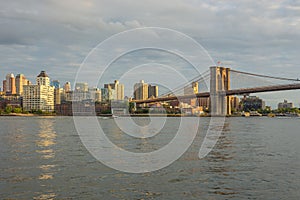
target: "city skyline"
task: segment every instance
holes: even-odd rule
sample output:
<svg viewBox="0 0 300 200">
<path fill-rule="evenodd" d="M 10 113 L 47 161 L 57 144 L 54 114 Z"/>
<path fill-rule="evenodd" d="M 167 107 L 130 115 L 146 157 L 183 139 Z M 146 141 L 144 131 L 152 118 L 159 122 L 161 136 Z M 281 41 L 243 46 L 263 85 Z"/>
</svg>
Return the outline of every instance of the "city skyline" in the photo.
<svg viewBox="0 0 300 200">
<path fill-rule="evenodd" d="M 55 79 L 51 80 L 49 77 L 49 86 L 51 85 L 55 89 L 62 89 L 66 92 L 71 91 L 85 92 L 94 93 L 95 91 L 99 91 L 101 96 L 100 98 L 102 102 L 104 99 L 109 100 L 111 99 L 116 100 L 124 100 L 124 97 L 128 98 L 132 98 L 136 100 L 144 100 L 150 98 L 158 97 L 159 91 L 157 85 L 152 85 L 144 82 L 144 80 L 140 80 L 133 85 L 127 87 L 133 87 L 133 93 L 129 95 L 124 95 L 124 90 L 125 86 L 122 84 L 120 84 L 122 92 L 112 92 L 115 94 L 111 94 L 111 97 L 103 97 L 103 89 L 120 90 L 118 84 L 119 86 L 119 81 L 114 79 L 114 83 L 103 83 L 103 87 L 99 86 L 94 87 L 89 86 L 87 82 L 75 82 L 72 89 L 72 84 L 68 81 L 61 85 L 59 80 Z M 30 80 L 28 80 L 24 74 L 18 73 L 16 76 L 12 73 L 7 73 L 3 80 L 2 86 L 0 86 L 0 92 L 3 92 L 3 88 L 5 83 L 9 78 L 13 77 L 14 79 L 18 78 L 26 82 L 23 87 L 29 85 L 35 86 L 40 84 L 36 78 L 37 83 L 33 84 Z M 292 102 L 287 103 L 289 98 L 285 97 L 273 105 L 266 104 L 264 99 L 261 100 L 264 101 L 263 107 L 271 107 L 272 109 L 276 109 L 287 105 L 288 108 L 296 107 L 300 108 L 300 104 L 297 106 L 295 102 L 291 101 Z M 184 95 L 192 94 L 198 93 L 200 87 L 198 82 L 192 82 L 190 86 L 185 86 L 182 91 Z M 18 83 L 15 79 L 14 83 L 15 89 L 13 94 L 23 95 L 23 88 L 22 89 L 22 93 L 20 93 L 20 86 L 21 85 L 17 86 Z M 244 95 L 237 95 L 235 96 L 231 96 L 232 100 L 232 105 L 234 105 L 235 98 L 240 99 Z M 201 102 L 200 104 L 207 105 L 205 98 L 200 98 L 199 102 Z M 136 98 L 136 92 L 143 93 L 141 97 Z M 254 96 L 250 94 L 249 98 L 259 98 L 261 95 Z M 45 71 L 41 71 L 37 77 L 38 78 L 42 73 L 46 73 Z M 54 93 L 54 99 L 58 96 Z M 193 105 L 192 100 L 189 104 Z M 104 95 L 108 95 L 106 91 Z M 142 87 L 143 89 L 137 89 Z M 8 95 L 9 93 L 12 91 L 8 91 Z M 91 95 L 95 97 L 95 94 Z M 117 93 L 121 93 L 121 98 L 120 94 Z M 145 85 L 146 89 L 144 89 Z"/>
<path fill-rule="evenodd" d="M 0 74 L 10 71 L 15 74 L 20 71 L 25 74 L 29 74 L 27 78 L 32 81 L 36 78 L 33 72 L 44 70 L 63 83 L 67 81 L 74 82 L 77 70 L 88 54 L 96 45 L 113 35 L 133 28 L 152 27 L 150 26 L 169 28 L 182 32 L 193 38 L 205 48 L 215 62 L 220 61 L 225 65 L 240 70 L 293 78 L 300 78 L 297 68 L 300 36 L 299 15 L 300 3 L 296 1 L 259 2 L 247 1 L 240 2 L 206 1 L 149 1 L 142 3 L 127 1 L 118 2 L 118 6 L 123 10 L 115 12 L 115 5 L 105 1 L 66 1 L 62 2 L 57 1 L 47 4 L 37 1 L 28 2 L 18 1 L 2 3 L 0 15 L 1 22 L 0 41 Z M 262 94 L 263 98 L 267 100 L 268 104 L 274 105 L 288 95 L 296 105 L 300 104 L 300 91 L 294 92 L 281 92 L 270 94 Z M 140 59 L 146 63 L 150 63 L 157 59 L 145 55 L 132 55 L 132 60 Z M 167 57 L 169 65 L 182 67 L 185 65 L 179 65 L 177 60 Z M 110 80 L 120 79 L 111 74 Z M 133 64 L 129 60 L 128 65 Z"/>
<path fill-rule="evenodd" d="M 129 97 L 133 97 L 135 93 L 124 95 L 124 84 L 119 84 L 119 80 L 114 80 L 114 83 L 103 83 L 101 87 L 99 83 L 97 86 L 91 86 L 86 82 L 74 82 L 73 85 L 69 81 L 63 82 L 54 78 L 49 82 L 49 86 L 50 85 L 57 89 L 59 88 L 63 88 L 67 91 L 72 91 L 87 92 L 91 89 L 96 88 L 101 89 L 106 88 L 110 88 L 114 90 L 120 90 L 116 95 L 116 99 L 119 100 L 124 99 L 125 96 Z M 10 85 L 10 87 L 14 86 L 15 88 L 13 94 L 21 95 L 21 93 L 18 93 L 18 89 L 16 80 L 14 80 L 14 83 L 7 84 L 7 79 L 8 81 L 10 77 L 15 79 L 19 77 L 23 77 L 24 80 L 26 80 L 26 84 L 23 85 L 31 84 L 36 81 L 36 76 L 34 81 L 33 82 L 27 79 L 25 75 L 21 73 L 18 73 L 15 77 L 14 73 L 9 73 L 3 78 L 2 83 L 0 86 L 0 92 L 11 92 L 11 90 L 8 86 Z M 148 90 L 147 93 L 148 97 L 147 98 L 152 96 L 157 97 L 158 95 L 158 86 L 149 84 L 149 87 L 155 88 L 154 91 L 149 92 L 149 96 L 148 94 Z M 43 70 L 42 70 L 41 72 L 47 72 Z M 68 88 L 67 90 L 66 88 L 66 84 Z M 7 87 L 4 89 L 5 85 Z M 117 86 L 112 86 L 115 85 Z"/>
</svg>

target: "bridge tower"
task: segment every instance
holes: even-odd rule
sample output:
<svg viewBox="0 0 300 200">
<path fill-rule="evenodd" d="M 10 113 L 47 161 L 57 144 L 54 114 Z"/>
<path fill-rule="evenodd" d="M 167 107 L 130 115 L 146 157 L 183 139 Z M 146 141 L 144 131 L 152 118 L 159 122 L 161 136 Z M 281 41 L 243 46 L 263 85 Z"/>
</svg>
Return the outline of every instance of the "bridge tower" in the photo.
<svg viewBox="0 0 300 200">
<path fill-rule="evenodd" d="M 226 68 L 217 66 L 213 66 L 211 67 L 210 68 L 210 101 L 211 101 L 210 105 L 211 115 L 214 116 L 222 116 L 231 115 L 231 109 L 230 96 L 226 96 L 226 91 L 230 89 L 230 68 Z"/>
</svg>

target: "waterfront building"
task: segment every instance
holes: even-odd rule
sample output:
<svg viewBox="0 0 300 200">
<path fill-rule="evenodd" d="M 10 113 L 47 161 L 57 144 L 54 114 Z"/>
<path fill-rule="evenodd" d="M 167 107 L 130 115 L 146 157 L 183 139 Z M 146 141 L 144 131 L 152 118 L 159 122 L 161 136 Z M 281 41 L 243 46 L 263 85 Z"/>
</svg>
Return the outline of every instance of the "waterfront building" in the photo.
<svg viewBox="0 0 300 200">
<path fill-rule="evenodd" d="M 278 105 L 278 109 L 293 108 L 294 108 L 294 104 L 291 102 L 286 101 L 288 100 L 284 100 L 284 101 L 279 103 Z"/>
<path fill-rule="evenodd" d="M 265 109 L 265 101 L 264 101 L 258 97 L 256 96 L 251 96 L 247 97 L 244 97 L 241 102 L 243 109 L 243 111 L 251 111 L 261 109 Z"/>
<path fill-rule="evenodd" d="M 128 114 L 129 102 L 126 100 L 113 100 L 111 103 L 111 113 L 116 116 L 124 115 Z"/>
<path fill-rule="evenodd" d="M 112 96 L 113 100 L 124 100 L 124 85 L 119 83 L 119 81 L 117 80 L 115 80 L 114 83 L 104 84 L 104 88 L 108 89 L 109 90 L 108 92 L 110 92 L 110 90 L 113 90 L 111 91 L 112 93 L 116 94 Z"/>
<path fill-rule="evenodd" d="M 198 93 L 198 82 L 194 82 L 189 85 L 184 87 L 184 95 L 190 95 Z M 187 103 L 190 105 L 194 107 L 198 106 L 198 103 L 196 98 L 191 98 L 193 99 L 186 99 L 182 100 L 182 102 Z"/>
<path fill-rule="evenodd" d="M 62 101 L 68 101 L 69 102 L 73 100 L 73 97 L 74 91 L 64 91 L 64 93 Z"/>
<path fill-rule="evenodd" d="M 115 90 L 110 87 L 112 86 L 107 86 L 107 88 L 101 88 L 101 100 L 102 102 L 106 102 L 116 99 L 116 92 Z"/>
<path fill-rule="evenodd" d="M 24 75 L 25 74 L 18 74 L 16 77 L 15 86 L 16 84 L 16 94 L 21 95 L 22 97 L 23 93 L 23 87 L 24 85 L 28 85 L 30 84 L 30 80 L 29 82 Z"/>
<path fill-rule="evenodd" d="M 208 110 L 210 105 L 210 98 L 208 97 L 200 97 L 202 98 L 198 98 L 198 106 L 202 107 L 204 110 Z"/>
<path fill-rule="evenodd" d="M 72 101 L 78 101 L 76 102 L 83 101 L 89 99 L 88 83 L 76 83 L 75 85 L 75 89 L 72 97 Z"/>
<path fill-rule="evenodd" d="M 14 74 L 11 73 L 6 75 L 6 79 L 7 80 L 3 81 L 3 87 L 5 86 L 4 90 L 2 91 L 4 91 L 8 94 L 16 94 L 16 87 Z"/>
<path fill-rule="evenodd" d="M 8 95 L 2 94 L 0 100 L 0 111 L 1 109 L 3 110 L 6 108 L 4 107 L 10 106 L 14 109 L 15 108 L 21 108 L 22 102 L 21 103 L 21 98 L 20 96 L 12 95 Z"/>
<path fill-rule="evenodd" d="M 75 91 L 78 92 L 88 92 L 88 83 L 76 83 L 75 86 Z"/>
<path fill-rule="evenodd" d="M 153 85 L 149 85 L 148 88 L 148 98 L 154 97 L 155 98 L 159 97 L 158 96 L 158 86 Z"/>
<path fill-rule="evenodd" d="M 72 91 L 71 90 L 71 83 L 70 82 L 66 82 L 64 86 L 65 93 L 66 92 Z"/>
<path fill-rule="evenodd" d="M 198 82 L 193 82 L 192 84 L 185 87 L 184 88 L 184 95 L 189 95 L 198 93 Z"/>
<path fill-rule="evenodd" d="M 95 87 L 94 88 L 90 88 L 88 89 L 89 91 L 89 95 L 90 99 L 91 99 L 95 102 L 101 102 L 101 90 L 98 89 L 100 88 Z"/>
<path fill-rule="evenodd" d="M 141 80 L 140 82 L 135 84 L 134 87 L 134 99 L 137 100 L 143 100 L 148 99 L 148 84 L 143 81 L 145 80 Z"/>
<path fill-rule="evenodd" d="M 7 84 L 6 80 L 3 80 L 3 88 L 2 90 L 5 94 L 7 89 Z"/>
<path fill-rule="evenodd" d="M 64 93 L 64 89 L 62 88 L 54 88 L 54 105 L 61 104 L 61 103 L 65 98 L 64 99 L 65 94 Z M 53 87 L 55 87 L 54 85 Z"/>
<path fill-rule="evenodd" d="M 50 79 L 48 75 L 47 75 L 45 71 L 41 71 L 41 73 L 37 76 L 36 81 L 36 85 L 24 85 L 23 87 L 24 91 L 23 100 L 23 110 L 28 111 L 33 111 L 40 110 L 50 112 L 54 111 L 54 87 L 50 85 Z"/>
<path fill-rule="evenodd" d="M 60 84 L 59 80 L 54 80 L 51 82 L 51 86 L 54 86 L 55 89 L 60 88 Z"/>
<path fill-rule="evenodd" d="M 230 97 L 231 109 L 236 111 L 240 110 L 240 99 L 239 98 L 235 96 L 232 96 Z"/>
</svg>

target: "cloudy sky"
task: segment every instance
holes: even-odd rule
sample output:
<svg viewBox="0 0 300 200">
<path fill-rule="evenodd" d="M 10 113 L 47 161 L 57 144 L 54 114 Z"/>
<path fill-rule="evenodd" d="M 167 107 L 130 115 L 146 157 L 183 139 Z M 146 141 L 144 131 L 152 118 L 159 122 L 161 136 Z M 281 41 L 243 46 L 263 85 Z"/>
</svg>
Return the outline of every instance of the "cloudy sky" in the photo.
<svg viewBox="0 0 300 200">
<path fill-rule="evenodd" d="M 300 78 L 299 66 L 300 38 L 300 1 L 293 0 L 263 1 L 253 1 L 249 0 L 237 1 L 218 0 L 214 1 L 202 0 L 145 0 L 141 1 L 135 0 L 66 0 L 62 1 L 58 0 L 41 1 L 35 0 L 16 0 L 10 1 L 0 0 L 0 78 L 4 79 L 5 74 L 12 72 L 16 74 L 23 73 L 34 82 L 35 76 L 42 70 L 46 70 L 52 79 L 57 79 L 62 82 L 69 81 L 74 82 L 79 67 L 91 50 L 103 41 L 115 34 L 136 28 L 151 27 L 159 27 L 176 30 L 183 33 L 192 38 L 204 47 L 214 62 L 221 61 L 225 66 L 244 71 L 295 78 Z M 269 104 L 274 105 L 285 97 L 299 106 L 300 102 L 300 92 L 279 92 L 272 94 L 265 94 L 261 95 Z M 163 54 L 148 52 L 141 54 L 135 53 L 123 58 L 129 66 L 131 60 L 135 60 L 132 65 L 136 66 L 136 58 L 145 58 L 145 63 L 158 60 Z M 169 55 L 160 60 L 165 64 L 165 60 L 169 60 L 168 66 L 176 59 Z M 111 73 L 111 79 L 119 77 Z M 193 76 L 189 74 L 186 79 Z M 121 60 L 118 65 L 123 65 Z M 144 62 L 138 62 L 140 66 Z"/>
</svg>

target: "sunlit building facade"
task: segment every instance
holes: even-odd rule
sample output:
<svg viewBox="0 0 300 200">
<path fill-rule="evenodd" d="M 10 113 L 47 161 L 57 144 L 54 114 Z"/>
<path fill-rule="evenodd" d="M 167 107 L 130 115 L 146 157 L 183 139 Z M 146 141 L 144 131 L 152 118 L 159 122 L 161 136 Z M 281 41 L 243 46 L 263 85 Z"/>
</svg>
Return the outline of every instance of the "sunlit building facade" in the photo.
<svg viewBox="0 0 300 200">
<path fill-rule="evenodd" d="M 54 110 L 54 87 L 50 85 L 50 79 L 46 73 L 44 72 L 46 71 L 41 71 L 41 73 L 37 76 L 36 81 L 37 85 L 25 85 L 24 87 L 23 106 L 23 110 L 28 111 L 35 111 L 40 110 L 48 112 L 53 112 Z"/>
<path fill-rule="evenodd" d="M 135 84 L 134 87 L 134 99 L 137 100 L 143 100 L 148 99 L 148 84 L 143 81 L 145 80 L 141 80 L 140 82 Z"/>
<path fill-rule="evenodd" d="M 29 85 L 30 83 L 23 74 L 18 74 L 16 77 L 15 86 L 16 84 L 16 94 L 20 95 L 22 96 L 24 92 L 23 89 L 24 85 Z"/>
</svg>

